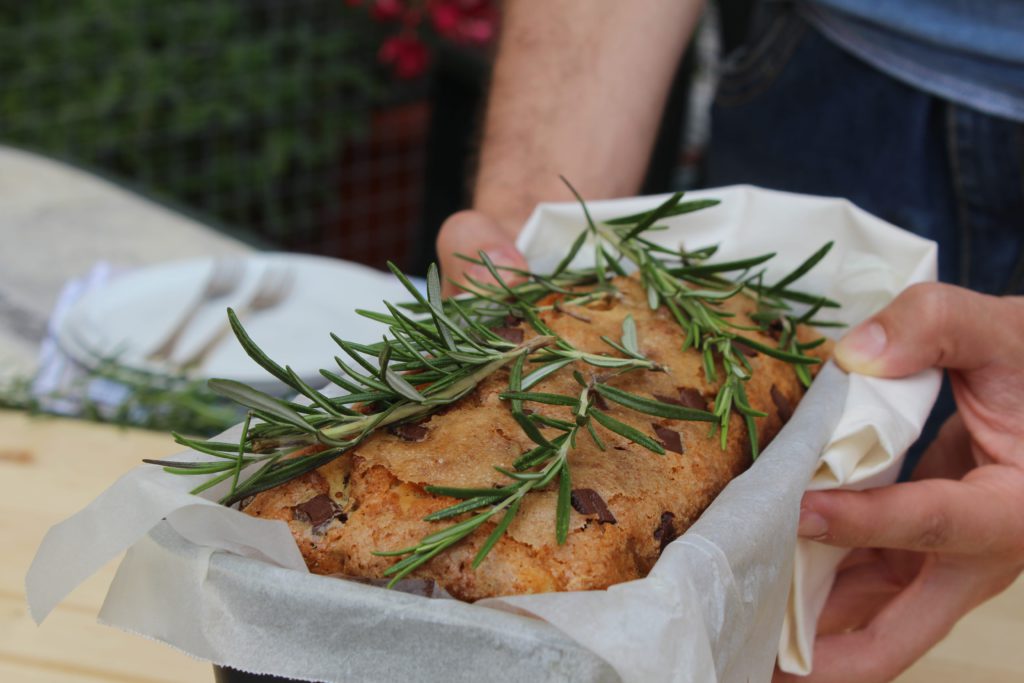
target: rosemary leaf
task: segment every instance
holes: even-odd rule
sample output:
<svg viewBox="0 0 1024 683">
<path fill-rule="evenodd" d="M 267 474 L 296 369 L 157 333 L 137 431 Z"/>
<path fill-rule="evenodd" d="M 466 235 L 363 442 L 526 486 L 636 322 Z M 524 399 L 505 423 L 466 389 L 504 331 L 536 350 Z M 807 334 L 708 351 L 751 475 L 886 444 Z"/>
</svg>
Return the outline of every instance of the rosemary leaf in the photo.
<svg viewBox="0 0 1024 683">
<path fill-rule="evenodd" d="M 493 503 L 501 497 L 500 493 L 495 495 L 474 497 L 434 513 L 429 514 L 423 518 L 426 521 L 437 521 L 457 516 L 464 513 L 472 511 Z"/>
<path fill-rule="evenodd" d="M 251 422 L 252 414 L 248 413 L 243 423 L 242 430 L 239 441 L 236 464 L 233 473 L 233 478 L 230 492 L 233 493 L 237 490 L 240 474 L 242 470 L 245 459 L 245 446 L 248 441 L 248 433 Z"/>
<path fill-rule="evenodd" d="M 663 217 L 670 215 L 672 210 L 676 208 L 683 196 L 684 192 L 676 192 L 655 209 L 644 214 L 643 218 L 622 237 L 622 241 L 627 241 L 636 237 L 653 226 L 656 221 Z"/>
<path fill-rule="evenodd" d="M 228 320 L 233 333 L 246 353 L 258 364 L 279 380 L 290 386 L 290 379 L 286 371 L 278 364 L 267 356 L 255 343 L 245 330 L 234 310 L 230 306 L 227 310 Z"/>
<path fill-rule="evenodd" d="M 718 205 L 721 201 L 713 199 L 701 199 L 677 203 L 672 210 L 660 216 L 663 218 L 685 214 Z M 648 216 L 650 212 L 642 212 L 637 214 L 621 217 L 604 222 L 609 225 L 618 226 L 631 225 L 643 220 Z"/>
<path fill-rule="evenodd" d="M 811 365 L 820 364 L 821 360 L 815 357 L 807 356 L 797 352 L 784 351 L 775 347 L 769 346 L 753 339 L 746 337 L 737 336 L 736 340 L 748 346 L 753 349 L 778 359 L 792 364 L 803 365 Z"/>
<path fill-rule="evenodd" d="M 427 285 L 428 299 L 431 309 L 438 309 L 443 310 L 440 278 L 436 264 L 431 263 L 427 272 Z M 456 345 L 454 339 L 448 329 L 440 324 L 435 316 L 435 323 L 449 349 L 455 349 Z"/>
<path fill-rule="evenodd" d="M 305 395 L 317 406 L 327 413 L 336 417 L 341 417 L 342 413 L 321 393 L 310 386 L 299 377 L 290 366 L 285 366 L 285 371 L 292 380 L 292 386 L 298 387 L 301 394 Z"/>
<path fill-rule="evenodd" d="M 554 278 L 561 274 L 569 265 L 576 256 L 585 242 L 588 234 L 586 231 L 582 231 L 574 241 L 569 250 L 552 272 L 549 277 Z"/>
<path fill-rule="evenodd" d="M 665 449 L 659 442 L 633 427 L 618 420 L 612 417 L 606 413 L 596 408 L 592 408 L 589 413 L 596 421 L 604 427 L 624 437 L 632 442 L 636 443 L 660 455 L 665 455 Z"/>
<path fill-rule="evenodd" d="M 632 355 L 639 356 L 640 352 L 638 342 L 637 327 L 632 315 L 627 314 L 623 321 L 622 326 L 623 331 L 622 338 L 622 346 Z"/>
<path fill-rule="evenodd" d="M 475 497 L 503 497 L 515 491 L 513 487 L 487 488 L 465 488 L 434 486 L 423 487 L 427 492 L 438 495 L 462 499 L 467 499 Z"/>
<path fill-rule="evenodd" d="M 755 257 L 720 263 L 682 266 L 677 268 L 667 268 L 666 270 L 673 275 L 681 278 L 706 276 L 752 268 L 767 262 L 776 256 L 774 252 Z"/>
<path fill-rule="evenodd" d="M 539 413 L 535 413 L 529 416 L 531 420 L 539 424 L 564 431 L 570 431 L 575 425 L 575 423 L 548 416 Z"/>
<path fill-rule="evenodd" d="M 666 403 L 627 392 L 607 384 L 599 383 L 595 385 L 595 390 L 608 400 L 618 403 L 629 409 L 645 414 L 663 418 L 694 421 L 712 421 L 715 417 L 706 411 L 673 404 Z"/>
<path fill-rule="evenodd" d="M 514 470 L 521 471 L 533 467 L 547 459 L 556 451 L 559 442 L 557 438 L 554 443 L 550 442 L 545 445 L 539 445 L 534 448 L 523 453 L 514 461 L 513 466 Z M 574 423 L 569 423 L 569 430 L 575 427 Z"/>
<path fill-rule="evenodd" d="M 529 374 L 522 380 L 521 389 L 526 390 L 538 383 L 546 377 L 558 371 L 573 362 L 573 358 L 564 358 L 551 361 Z"/>
<path fill-rule="evenodd" d="M 548 446 L 550 443 L 543 435 L 532 421 L 521 411 L 512 412 L 513 417 L 528 438 L 532 441 L 540 446 Z"/>
<path fill-rule="evenodd" d="M 216 393 L 247 407 L 277 418 L 307 433 L 315 433 L 316 429 L 312 427 L 296 412 L 282 401 L 234 380 L 220 379 L 211 379 L 208 383 L 209 388 Z"/>
<path fill-rule="evenodd" d="M 418 403 L 423 403 L 426 399 L 420 392 L 401 375 L 390 369 L 386 369 L 384 374 L 387 384 L 399 394 L 409 400 Z"/>
<path fill-rule="evenodd" d="M 552 405 L 573 406 L 577 406 L 577 400 L 573 397 L 558 394 L 535 392 L 510 392 L 502 392 L 499 397 L 504 400 L 523 400 Z"/>
<path fill-rule="evenodd" d="M 586 428 L 593 441 L 598 448 L 602 452 L 607 450 L 606 446 L 594 426 L 592 421 L 588 419 L 585 423 Z"/>
<path fill-rule="evenodd" d="M 567 540 L 571 517 L 570 510 L 572 485 L 568 462 L 563 460 L 559 469 L 559 481 L 558 496 L 556 504 L 556 542 L 560 545 L 564 545 Z"/>
<path fill-rule="evenodd" d="M 508 508 L 504 513 L 501 520 L 496 526 L 485 542 L 479 550 L 472 563 L 472 567 L 476 569 L 505 532 L 516 514 L 523 499 L 518 497 Z"/>
<path fill-rule="evenodd" d="M 771 291 L 776 292 L 783 290 L 790 284 L 800 278 L 808 272 L 826 256 L 833 246 L 835 242 L 830 241 L 819 249 L 795 269 L 772 286 Z"/>
</svg>

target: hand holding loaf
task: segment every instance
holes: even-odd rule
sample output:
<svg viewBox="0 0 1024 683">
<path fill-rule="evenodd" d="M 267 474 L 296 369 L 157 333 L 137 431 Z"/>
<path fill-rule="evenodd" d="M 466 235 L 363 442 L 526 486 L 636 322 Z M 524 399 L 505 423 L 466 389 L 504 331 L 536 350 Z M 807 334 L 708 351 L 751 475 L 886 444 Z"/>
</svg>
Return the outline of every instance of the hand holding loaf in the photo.
<svg viewBox="0 0 1024 683">
<path fill-rule="evenodd" d="M 1018 297 L 994 297 L 943 284 L 926 284 L 908 288 L 885 309 L 856 328 L 836 346 L 837 362 L 851 372 L 889 378 L 909 376 L 935 365 L 949 371 L 958 408 L 926 450 L 910 481 L 865 491 L 816 492 L 805 495 L 800 525 L 801 536 L 853 550 L 841 568 L 818 625 L 813 672 L 806 678 L 779 674 L 778 680 L 840 683 L 890 681 L 940 640 L 965 613 L 1009 587 L 1024 568 L 1024 517 L 1018 512 L 1024 496 L 1024 456 L 1020 402 L 1024 395 L 1024 367 L 1019 350 L 1024 328 L 1024 300 Z"/>
</svg>

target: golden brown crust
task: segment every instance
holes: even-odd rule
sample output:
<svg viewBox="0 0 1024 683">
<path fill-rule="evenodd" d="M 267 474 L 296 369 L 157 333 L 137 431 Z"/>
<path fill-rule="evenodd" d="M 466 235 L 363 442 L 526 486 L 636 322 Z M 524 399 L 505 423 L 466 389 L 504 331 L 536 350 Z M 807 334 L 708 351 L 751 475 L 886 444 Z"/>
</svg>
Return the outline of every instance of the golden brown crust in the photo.
<svg viewBox="0 0 1024 683">
<path fill-rule="evenodd" d="M 669 541 L 690 526 L 724 486 L 750 464 L 750 445 L 741 417 L 732 415 L 726 448 L 708 436 L 709 423 L 653 419 L 609 403 L 606 412 L 648 434 L 670 442 L 678 432 L 682 452 L 657 455 L 601 427 L 596 427 L 608 450 L 601 452 L 588 436 L 579 439 L 570 457 L 573 489 L 593 489 L 603 500 L 616 522 L 600 523 L 597 514 L 571 513 L 569 540 L 559 547 L 554 538 L 555 492 L 528 494 L 514 522 L 477 570 L 469 568 L 473 557 L 494 526 L 487 523 L 466 540 L 425 564 L 412 575 L 434 580 L 458 598 L 469 600 L 505 594 L 594 589 L 645 576 Z M 312 572 L 378 578 L 395 559 L 373 555 L 372 551 L 408 547 L 451 522 L 425 522 L 422 518 L 457 501 L 425 492 L 424 486 L 485 487 L 509 483 L 494 467 L 506 467 L 531 445 L 498 395 L 508 387 L 508 372 L 497 372 L 456 405 L 420 423 L 427 430 L 411 439 L 387 432 L 376 433 L 353 452 L 291 482 L 257 495 L 244 509 L 248 514 L 287 521 Z M 651 311 L 639 283 L 622 277 L 616 282 L 622 296 L 609 307 L 603 304 L 577 309 L 587 322 L 555 310 L 543 315 L 548 325 L 579 349 L 601 354 L 610 350 L 600 337 L 620 338 L 623 318 L 630 313 L 636 322 L 642 352 L 666 367 L 664 372 L 631 372 L 610 380 L 613 385 L 641 395 L 679 396 L 682 389 L 690 402 L 703 398 L 710 407 L 718 388 L 707 383 L 698 352 L 681 352 L 681 331 L 665 310 Z M 748 356 L 755 373 L 746 388 L 751 406 L 769 415 L 758 422 L 761 445 L 769 443 L 804 393 L 790 365 L 760 353 Z M 578 392 L 571 366 L 542 381 L 534 390 L 561 393 Z M 312 519 L 302 504 L 324 494 L 333 502 L 332 517 Z M 736 296 L 722 304 L 743 323 L 753 302 Z M 570 408 L 530 404 L 536 411 L 565 419 Z M 774 346 L 771 337 L 751 332 L 750 337 Z M 314 514 L 323 514 L 325 499 L 318 499 Z M 801 330 L 802 339 L 815 336 L 812 330 Z M 591 373 L 597 369 L 581 365 L 580 372 Z"/>
</svg>

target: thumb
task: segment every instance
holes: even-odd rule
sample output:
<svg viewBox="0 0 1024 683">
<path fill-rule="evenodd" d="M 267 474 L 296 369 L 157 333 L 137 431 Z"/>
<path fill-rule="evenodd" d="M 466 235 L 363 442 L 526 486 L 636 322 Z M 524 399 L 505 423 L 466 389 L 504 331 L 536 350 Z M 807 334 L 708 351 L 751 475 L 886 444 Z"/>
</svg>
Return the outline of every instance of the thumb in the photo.
<svg viewBox="0 0 1024 683">
<path fill-rule="evenodd" d="M 882 377 L 904 377 L 932 367 L 972 370 L 988 365 L 1019 349 L 1019 340 L 1024 332 L 1024 311 L 1019 300 L 993 297 L 950 285 L 931 283 L 912 286 L 903 292 L 882 311 L 856 327 L 840 340 L 835 349 L 836 361 L 847 371 Z"/>
<path fill-rule="evenodd" d="M 450 281 L 461 284 L 467 282 L 467 278 L 483 282 L 494 282 L 493 278 L 485 267 L 459 258 L 459 254 L 475 258 L 483 250 L 495 265 L 524 270 L 528 269 L 525 259 L 515 246 L 515 233 L 505 229 L 494 219 L 480 211 L 468 210 L 451 215 L 443 224 L 437 238 L 436 247 L 444 280 L 443 293 L 450 295 L 457 293 L 460 289 Z M 513 273 L 505 271 L 500 273 L 505 282 L 512 283 L 523 279 Z"/>
</svg>

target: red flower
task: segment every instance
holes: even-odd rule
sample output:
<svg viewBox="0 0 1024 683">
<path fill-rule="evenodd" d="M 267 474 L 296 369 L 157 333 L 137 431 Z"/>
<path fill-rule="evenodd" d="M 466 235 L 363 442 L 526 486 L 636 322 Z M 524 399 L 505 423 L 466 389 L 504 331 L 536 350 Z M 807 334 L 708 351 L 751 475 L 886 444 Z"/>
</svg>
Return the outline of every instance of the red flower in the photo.
<svg viewBox="0 0 1024 683">
<path fill-rule="evenodd" d="M 378 60 L 391 68 L 396 77 L 407 80 L 419 77 L 426 71 L 430 61 L 430 51 L 418 33 L 427 32 L 424 21 L 428 15 L 437 35 L 452 42 L 467 44 L 485 44 L 491 41 L 496 33 L 499 13 L 496 8 L 497 0 L 343 0 L 351 6 L 365 5 L 373 18 L 381 22 L 394 22 L 403 24 L 402 32 L 386 39 L 379 49 Z"/>
<path fill-rule="evenodd" d="M 489 42 L 495 34 L 497 19 L 497 12 L 492 0 L 432 0 L 428 6 L 434 26 L 440 35 L 456 42 L 481 44 Z"/>
<path fill-rule="evenodd" d="M 404 3 L 400 0 L 374 0 L 371 12 L 373 18 L 379 21 L 396 21 L 401 19 L 406 9 Z"/>
<path fill-rule="evenodd" d="M 470 18 L 464 20 L 460 27 L 460 34 L 462 38 L 468 42 L 472 42 L 480 44 L 484 44 L 490 41 L 494 35 L 495 31 L 495 22 L 493 18 Z"/>
<path fill-rule="evenodd" d="M 429 62 L 429 53 L 425 44 L 414 34 L 403 34 L 393 35 L 383 43 L 378 54 L 378 58 L 380 62 L 391 67 L 398 78 L 406 80 L 417 78 L 425 72 Z"/>
<path fill-rule="evenodd" d="M 461 17 L 459 9 L 451 2 L 442 2 L 433 2 L 430 8 L 430 10 L 432 20 L 438 33 L 445 37 L 452 37 L 457 30 Z"/>
</svg>

